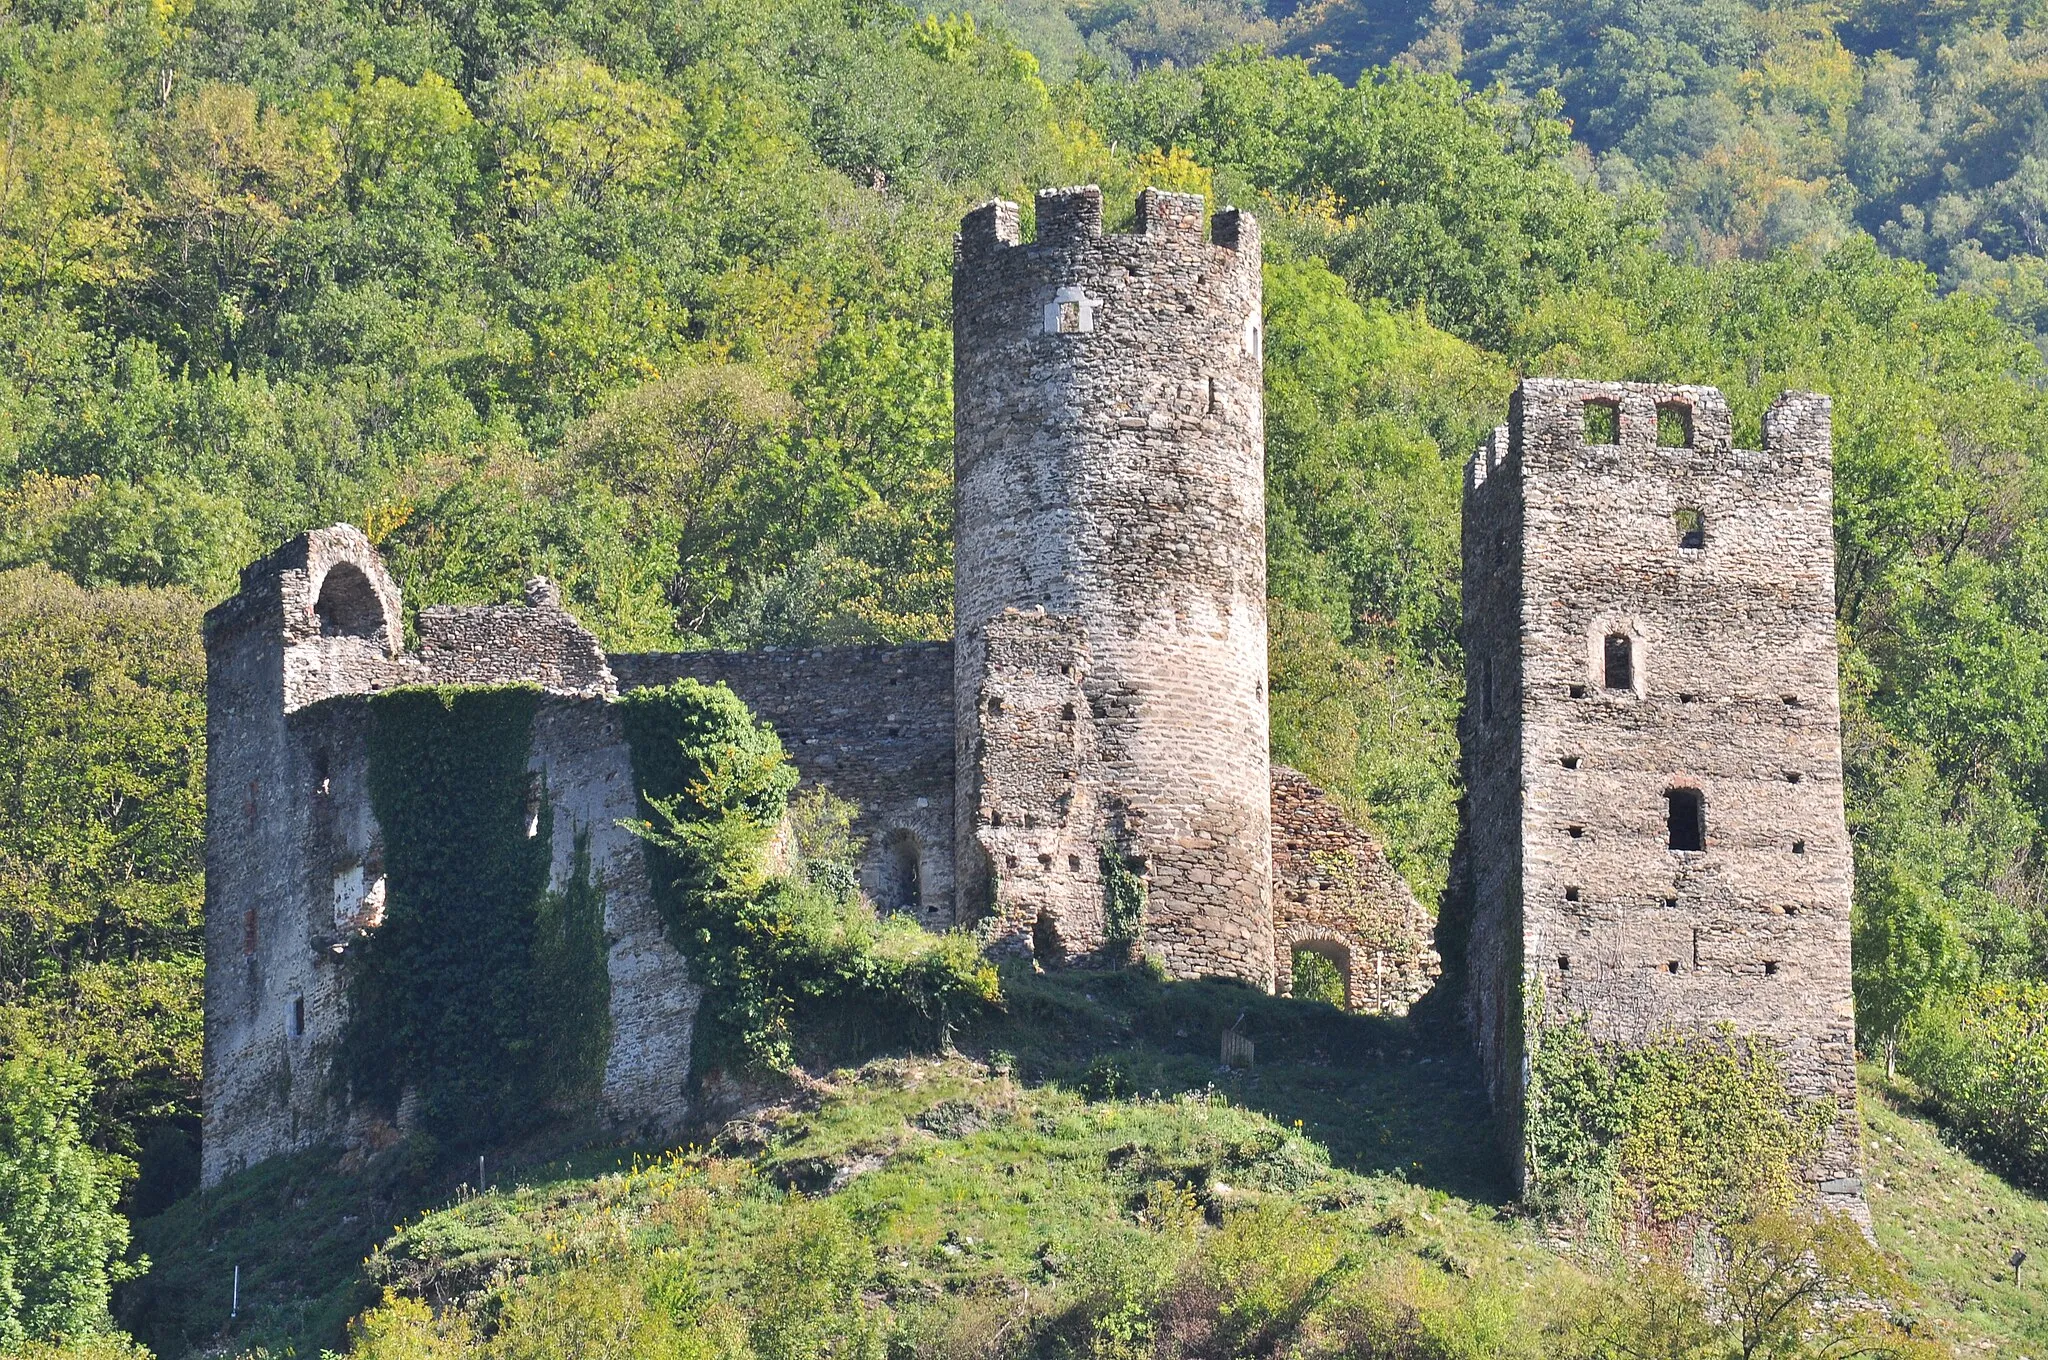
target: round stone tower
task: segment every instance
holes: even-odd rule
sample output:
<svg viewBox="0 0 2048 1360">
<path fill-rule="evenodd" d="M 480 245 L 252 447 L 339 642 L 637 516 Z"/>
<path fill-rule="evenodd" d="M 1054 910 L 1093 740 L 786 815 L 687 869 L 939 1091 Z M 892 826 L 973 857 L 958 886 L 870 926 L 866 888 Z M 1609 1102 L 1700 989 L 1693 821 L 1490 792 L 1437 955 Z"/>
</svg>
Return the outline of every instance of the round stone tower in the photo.
<svg viewBox="0 0 2048 1360">
<path fill-rule="evenodd" d="M 1235 210 L 1219 211 L 1205 236 L 1201 197 L 1144 190 L 1133 235 L 1104 235 L 1100 191 L 1092 186 L 1039 194 L 1036 241 L 1022 245 L 1016 204 L 991 202 L 964 218 L 955 272 L 957 853 L 962 918 L 982 921 L 994 944 L 1056 960 L 1144 948 L 1177 976 L 1224 975 L 1271 987 L 1272 949 L 1260 253 L 1256 222 Z"/>
</svg>

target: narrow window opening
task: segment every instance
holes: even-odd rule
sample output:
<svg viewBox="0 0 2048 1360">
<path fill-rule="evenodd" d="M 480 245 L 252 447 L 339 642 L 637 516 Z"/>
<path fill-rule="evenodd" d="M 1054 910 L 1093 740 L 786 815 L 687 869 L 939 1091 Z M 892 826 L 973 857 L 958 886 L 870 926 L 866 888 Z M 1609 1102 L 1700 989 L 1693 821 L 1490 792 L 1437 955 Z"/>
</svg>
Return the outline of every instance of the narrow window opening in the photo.
<svg viewBox="0 0 2048 1360">
<path fill-rule="evenodd" d="M 1657 410 L 1657 424 L 1658 444 L 1662 447 L 1690 447 L 1693 442 L 1693 411 L 1689 404 L 1678 402 L 1658 403 Z"/>
<path fill-rule="evenodd" d="M 1576 886 L 1566 887 L 1565 894 L 1565 901 L 1575 903 L 1580 901 L 1581 893 L 1580 888 Z"/>
<path fill-rule="evenodd" d="M 1208 414 L 1214 415 L 1220 413 L 1220 405 L 1218 396 L 1216 379 L 1212 376 L 1206 379 L 1206 410 Z"/>
<path fill-rule="evenodd" d="M 1604 686 L 1610 690 L 1628 690 L 1634 687 L 1634 667 L 1632 639 L 1625 633 L 1609 633 L 1604 640 Z"/>
<path fill-rule="evenodd" d="M 1079 300 L 1068 300 L 1057 303 L 1057 333 L 1067 334 L 1081 332 L 1081 306 Z"/>
<path fill-rule="evenodd" d="M 923 909 L 922 895 L 921 844 L 914 832 L 903 827 L 890 832 L 884 843 L 883 877 L 884 909 L 890 911 L 915 912 Z"/>
<path fill-rule="evenodd" d="M 1068 703 L 1062 706 L 1060 716 L 1063 721 L 1074 721 L 1076 718 L 1076 711 L 1073 703 Z"/>
<path fill-rule="evenodd" d="M 524 803 L 524 818 L 525 836 L 529 839 L 536 838 L 539 834 L 542 804 L 542 781 L 538 772 L 529 772 L 527 787 Z"/>
<path fill-rule="evenodd" d="M 1569 687 L 1570 697 L 1574 699 L 1581 699 L 1585 697 L 1586 693 L 1586 686 L 1582 684 L 1574 684 Z"/>
<path fill-rule="evenodd" d="M 1796 855 L 1804 855 L 1806 852 L 1806 844 L 1804 840 L 1794 840 L 1792 843 L 1792 853 Z"/>
<path fill-rule="evenodd" d="M 1004 710 L 1003 702 L 999 696 L 991 696 L 987 703 L 987 711 L 992 716 L 1000 716 Z"/>
<path fill-rule="evenodd" d="M 326 797 L 331 791 L 329 753 L 324 747 L 312 752 L 312 769 L 315 796 Z"/>
<path fill-rule="evenodd" d="M 1018 866 L 1018 861 L 1016 855 L 1006 855 L 1005 860 L 1006 868 L 1015 870 Z"/>
<path fill-rule="evenodd" d="M 1568 770 L 1574 770 L 1579 769 L 1580 757 L 1576 755 L 1568 755 L 1561 758 L 1562 767 Z"/>
<path fill-rule="evenodd" d="M 1566 972 L 1570 971 L 1571 965 L 1570 957 L 1566 955 L 1559 955 L 1557 961 L 1558 968 L 1560 972 Z"/>
<path fill-rule="evenodd" d="M 1081 858 L 1077 855 L 1068 855 L 1069 872 L 1079 872 L 1081 869 Z"/>
<path fill-rule="evenodd" d="M 1697 550 L 1705 547 L 1705 518 L 1703 512 L 1695 508 L 1681 508 L 1674 513 L 1674 524 L 1679 537 L 1679 545 L 1682 549 Z"/>
<path fill-rule="evenodd" d="M 1699 852 L 1705 850 L 1704 795 L 1697 789 L 1675 788 L 1667 792 L 1669 849 L 1678 852 Z"/>
<path fill-rule="evenodd" d="M 303 996 L 294 997 L 292 1017 L 292 1033 L 294 1037 L 302 1037 L 305 1032 L 306 1011 L 305 1000 Z"/>
<path fill-rule="evenodd" d="M 1775 961 L 1765 961 L 1763 967 L 1764 974 L 1767 976 L 1774 976 L 1778 971 L 1778 963 Z"/>
<path fill-rule="evenodd" d="M 1001 809 L 993 809 L 990 815 L 990 825 L 994 828 L 1001 828 L 1004 824 L 1003 815 Z"/>
<path fill-rule="evenodd" d="M 1037 823 L 1035 814 L 1026 811 L 1024 818 L 1024 827 L 1027 829 L 1032 829 L 1036 827 Z"/>
<path fill-rule="evenodd" d="M 1604 400 L 1590 400 L 1583 406 L 1584 439 L 1588 446 L 1613 445 L 1619 443 L 1620 415 L 1618 403 Z"/>
</svg>

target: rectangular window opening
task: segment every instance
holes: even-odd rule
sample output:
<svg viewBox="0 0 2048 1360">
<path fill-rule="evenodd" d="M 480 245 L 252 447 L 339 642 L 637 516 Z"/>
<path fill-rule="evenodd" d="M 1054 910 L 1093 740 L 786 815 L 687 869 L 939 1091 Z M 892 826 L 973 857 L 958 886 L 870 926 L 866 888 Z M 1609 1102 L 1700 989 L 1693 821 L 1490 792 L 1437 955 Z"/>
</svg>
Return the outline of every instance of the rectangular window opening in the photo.
<svg viewBox="0 0 2048 1360">
<path fill-rule="evenodd" d="M 1609 400 L 1595 399 L 1585 402 L 1583 409 L 1583 423 L 1584 441 L 1589 446 L 1610 445 L 1619 444 L 1620 421 L 1620 411 L 1618 403 Z"/>
<path fill-rule="evenodd" d="M 1630 690 L 1634 685 L 1633 640 L 1627 633 L 1610 633 L 1605 638 L 1603 651 L 1604 659 L 1604 687 L 1610 690 Z"/>
<path fill-rule="evenodd" d="M 1662 447 L 1691 447 L 1693 443 L 1693 411 L 1689 404 L 1682 402 L 1658 403 L 1657 410 L 1657 424 L 1658 444 Z"/>
<path fill-rule="evenodd" d="M 1057 327 L 1058 333 L 1066 334 L 1079 333 L 1081 329 L 1081 306 L 1079 300 L 1068 300 L 1057 303 Z"/>
<path fill-rule="evenodd" d="M 1699 852 L 1705 850 L 1704 797 L 1699 789 L 1675 788 L 1667 791 L 1669 849 L 1675 852 Z"/>
<path fill-rule="evenodd" d="M 1559 955 L 1557 961 L 1559 972 L 1569 972 L 1571 965 L 1571 961 L 1568 955 Z"/>
<path fill-rule="evenodd" d="M 1565 901 L 1575 903 L 1580 902 L 1581 896 L 1581 892 L 1579 887 L 1575 886 L 1565 888 Z"/>
<path fill-rule="evenodd" d="M 1674 513 L 1674 524 L 1679 537 L 1679 545 L 1682 549 L 1693 550 L 1703 549 L 1705 545 L 1705 518 L 1703 512 L 1695 508 L 1681 508 Z"/>
<path fill-rule="evenodd" d="M 1585 697 L 1586 693 L 1586 686 L 1582 684 L 1574 684 L 1569 687 L 1570 697 L 1574 699 L 1581 699 Z"/>
<path fill-rule="evenodd" d="M 1763 967 L 1764 974 L 1767 976 L 1774 976 L 1778 971 L 1779 964 L 1775 961 L 1765 961 Z"/>
</svg>

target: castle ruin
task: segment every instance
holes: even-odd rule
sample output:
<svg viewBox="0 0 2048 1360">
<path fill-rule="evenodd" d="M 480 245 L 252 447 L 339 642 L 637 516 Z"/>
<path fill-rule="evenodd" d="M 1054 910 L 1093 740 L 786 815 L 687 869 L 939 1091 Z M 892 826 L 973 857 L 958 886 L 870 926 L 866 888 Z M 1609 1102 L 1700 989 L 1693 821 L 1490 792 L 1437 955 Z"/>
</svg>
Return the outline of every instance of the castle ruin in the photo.
<svg viewBox="0 0 2048 1360">
<path fill-rule="evenodd" d="M 1016 204 L 989 203 L 963 221 L 956 268 L 956 635 L 950 642 L 764 651 L 607 655 L 538 578 L 522 604 L 421 610 L 407 651 L 400 594 L 369 540 L 348 525 L 309 531 L 243 571 L 239 593 L 209 614 L 207 877 L 203 1172 L 206 1183 L 280 1152 L 372 1139 L 404 1115 L 355 1100 L 337 1072 L 351 950 L 383 923 L 386 839 L 369 799 L 369 696 L 406 685 L 534 685 L 541 691 L 531 734 L 532 836 L 547 836 L 553 886 L 587 866 L 601 892 L 611 1022 L 599 1104 L 612 1124 L 643 1134 L 677 1129 L 690 1113 L 692 1034 L 701 993 L 654 906 L 642 844 L 620 825 L 641 811 L 616 697 L 683 677 L 726 684 L 779 733 L 802 779 L 858 804 L 862 888 L 880 910 L 908 912 L 930 926 L 975 925 L 995 952 L 1060 966 L 1149 954 L 1176 978 L 1215 976 L 1286 991 L 1297 950 L 1335 963 L 1351 1010 L 1402 1014 L 1437 972 L 1427 917 L 1373 840 L 1301 774 L 1270 765 L 1266 657 L 1260 250 L 1255 221 L 1228 209 L 1206 226 L 1200 197 L 1145 190 L 1131 235 L 1106 234 L 1098 189 L 1041 192 L 1035 241 L 1024 243 Z"/>
<path fill-rule="evenodd" d="M 1509 417 L 1468 464 L 1462 520 L 1466 706 L 1460 723 L 1467 799 L 1463 872 L 1471 910 L 1467 998 L 1489 1089 L 1518 1175 L 1529 1176 L 1524 1137 L 1532 1054 L 1547 1027 L 1584 1017 L 1596 1042 L 1638 1043 L 1665 1029 L 1701 1034 L 1722 1026 L 1775 1041 L 1791 1093 L 1837 1111 L 1812 1177 L 1821 1202 L 1861 1214 L 1850 958 L 1851 847 L 1844 817 L 1834 579 L 1830 403 L 1825 396 L 1788 392 L 1765 413 L 1761 452 L 1734 448 L 1728 403 L 1714 388 L 1528 379 L 1515 391 Z"/>
</svg>

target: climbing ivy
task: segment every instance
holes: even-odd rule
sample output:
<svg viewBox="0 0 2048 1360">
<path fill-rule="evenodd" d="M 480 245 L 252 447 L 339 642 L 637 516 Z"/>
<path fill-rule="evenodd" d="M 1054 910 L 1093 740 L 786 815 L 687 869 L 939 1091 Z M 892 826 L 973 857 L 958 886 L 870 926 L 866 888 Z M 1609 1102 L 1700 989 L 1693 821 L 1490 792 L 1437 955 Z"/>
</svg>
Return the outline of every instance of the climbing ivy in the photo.
<svg viewBox="0 0 2048 1360">
<path fill-rule="evenodd" d="M 815 1044 L 850 1024 L 873 1036 L 922 1036 L 943 1044 L 948 1023 L 967 1018 L 999 999 L 995 973 L 967 934 L 933 935 L 900 915 L 880 921 L 845 873 L 770 874 L 767 851 L 786 815 L 797 777 L 778 738 L 727 687 L 684 680 L 668 687 L 634 690 L 619 701 L 641 801 L 642 820 L 633 827 L 645 840 L 654 895 L 670 936 L 707 990 L 696 1032 L 702 1058 L 782 1071 L 793 1065 L 800 1041 Z"/>
<path fill-rule="evenodd" d="M 608 1039 L 609 992 L 599 891 L 591 879 L 586 838 L 579 837 L 574 876 L 561 892 L 548 892 L 552 816 L 528 769 L 537 689 L 510 687 L 402 687 L 369 699 L 369 793 L 384 841 L 387 894 L 385 922 L 350 949 L 350 1013 L 339 1068 L 358 1095 L 394 1108 L 406 1089 L 417 1091 L 421 1131 L 442 1148 L 471 1147 L 518 1132 L 597 1083 Z"/>
<path fill-rule="evenodd" d="M 1726 1223 L 1747 1214 L 1786 1207 L 1799 1196 L 1799 1168 L 1818 1152 L 1835 1112 L 1824 1102 L 1801 1102 L 1790 1095 L 1773 1044 L 1760 1036 L 1738 1036 L 1727 1026 L 1705 1037 L 1664 1030 L 1638 1046 L 1595 1043 L 1583 1016 L 1538 1029 L 1528 1097 L 1528 1153 L 1539 1201 L 1553 1211 L 1607 1222 L 1646 1219 L 1659 1226 L 1687 1222 Z"/>
<path fill-rule="evenodd" d="M 1104 937 L 1112 952 L 1120 950 L 1127 952 L 1135 948 L 1141 939 L 1147 899 L 1147 886 L 1140 861 L 1126 855 L 1114 847 L 1106 845 L 1100 848 L 1099 862 L 1104 891 Z"/>
</svg>

